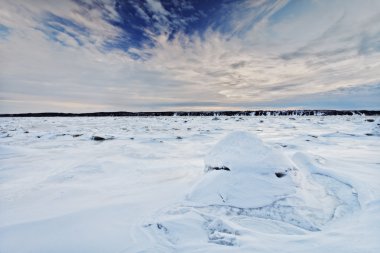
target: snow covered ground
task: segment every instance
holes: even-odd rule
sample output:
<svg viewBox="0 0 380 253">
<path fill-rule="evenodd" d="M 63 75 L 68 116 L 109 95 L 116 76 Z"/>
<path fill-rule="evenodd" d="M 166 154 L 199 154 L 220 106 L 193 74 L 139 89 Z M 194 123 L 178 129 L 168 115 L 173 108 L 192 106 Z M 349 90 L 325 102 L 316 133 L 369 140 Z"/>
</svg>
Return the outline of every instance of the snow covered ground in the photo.
<svg viewBox="0 0 380 253">
<path fill-rule="evenodd" d="M 227 252 L 341 252 L 380 252 L 380 118 L 359 116 L 329 117 L 165 117 L 135 118 L 131 117 L 77 118 L 0 118 L 0 253 L 49 252 Z"/>
</svg>

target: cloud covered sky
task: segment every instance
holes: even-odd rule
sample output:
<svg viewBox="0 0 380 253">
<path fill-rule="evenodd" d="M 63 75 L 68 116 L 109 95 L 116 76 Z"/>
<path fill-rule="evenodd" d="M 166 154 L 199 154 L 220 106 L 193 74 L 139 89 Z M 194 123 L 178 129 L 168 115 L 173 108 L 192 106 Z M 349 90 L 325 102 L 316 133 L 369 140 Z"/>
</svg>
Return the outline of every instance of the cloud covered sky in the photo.
<svg viewBox="0 0 380 253">
<path fill-rule="evenodd" d="M 59 111 L 57 112 L 197 110 L 227 110 L 276 108 L 380 109 L 380 1 L 373 0 L 148 0 L 0 0 L 0 113 Z"/>
</svg>

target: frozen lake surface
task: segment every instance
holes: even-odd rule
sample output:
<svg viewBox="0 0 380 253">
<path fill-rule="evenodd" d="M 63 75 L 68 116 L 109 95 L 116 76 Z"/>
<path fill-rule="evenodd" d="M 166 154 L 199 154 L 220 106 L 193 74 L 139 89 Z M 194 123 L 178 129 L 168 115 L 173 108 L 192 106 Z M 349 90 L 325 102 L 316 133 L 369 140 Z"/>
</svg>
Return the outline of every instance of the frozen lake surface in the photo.
<svg viewBox="0 0 380 253">
<path fill-rule="evenodd" d="M 37 118 L 0 118 L 0 253 L 111 252 L 349 252 L 380 252 L 380 151 L 380 117 L 351 116 L 243 117 L 109 117 Z"/>
</svg>

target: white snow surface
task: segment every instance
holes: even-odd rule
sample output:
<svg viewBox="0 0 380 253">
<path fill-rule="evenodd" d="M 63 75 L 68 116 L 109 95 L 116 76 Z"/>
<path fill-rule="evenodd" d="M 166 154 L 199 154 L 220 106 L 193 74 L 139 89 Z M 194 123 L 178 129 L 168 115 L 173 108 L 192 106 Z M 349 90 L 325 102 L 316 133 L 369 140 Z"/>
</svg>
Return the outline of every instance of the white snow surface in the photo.
<svg viewBox="0 0 380 253">
<path fill-rule="evenodd" d="M 220 117 L 217 121 L 210 117 L 119 117 L 27 118 L 0 118 L 0 253 L 38 252 L 279 252 L 380 252 L 380 117 L 351 116 L 255 117 Z M 95 135 L 106 140 L 96 140 Z"/>
</svg>

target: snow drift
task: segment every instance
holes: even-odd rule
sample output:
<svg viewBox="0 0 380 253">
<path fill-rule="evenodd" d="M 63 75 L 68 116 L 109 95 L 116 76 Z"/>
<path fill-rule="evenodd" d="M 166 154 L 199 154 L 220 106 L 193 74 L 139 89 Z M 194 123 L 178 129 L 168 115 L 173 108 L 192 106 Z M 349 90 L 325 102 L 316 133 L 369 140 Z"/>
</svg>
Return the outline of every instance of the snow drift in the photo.
<svg viewBox="0 0 380 253">
<path fill-rule="evenodd" d="M 231 207 L 229 212 L 241 212 L 246 215 L 284 221 L 308 230 L 319 230 L 322 226 L 335 217 L 335 212 L 339 206 L 356 199 L 355 193 L 349 186 L 331 178 L 323 180 L 324 175 L 313 175 L 305 168 L 299 168 L 282 153 L 266 145 L 256 136 L 247 132 L 234 132 L 227 136 L 218 143 L 205 158 L 206 173 L 204 177 L 194 188 L 187 198 L 196 205 L 202 205 Z M 332 185 L 338 187 L 341 192 L 331 190 Z M 218 168 L 227 168 L 230 170 L 222 170 Z"/>
<path fill-rule="evenodd" d="M 172 243 L 178 242 L 182 232 L 189 229 L 179 229 L 181 223 L 186 227 L 188 222 L 193 225 L 198 223 L 207 237 L 209 242 L 231 246 L 238 245 L 238 238 L 245 231 L 249 231 L 257 218 L 269 220 L 277 234 L 280 230 L 285 233 L 300 233 L 300 231 L 321 231 L 326 224 L 359 208 L 356 191 L 349 185 L 332 177 L 316 171 L 309 172 L 306 167 L 298 166 L 280 151 L 272 148 L 264 143 L 256 136 L 247 132 L 233 132 L 217 143 L 205 158 L 205 173 L 202 179 L 196 184 L 188 195 L 186 201 L 182 206 L 174 208 L 159 218 L 161 227 L 165 227 L 165 233 Z M 192 233 L 201 237 L 202 232 Z M 303 160 L 302 155 L 297 155 L 299 160 Z M 194 220 L 198 214 L 198 221 Z M 186 222 L 186 217 L 191 220 Z M 288 228 L 284 232 L 284 226 Z"/>
</svg>

